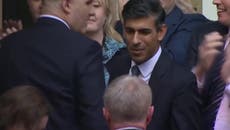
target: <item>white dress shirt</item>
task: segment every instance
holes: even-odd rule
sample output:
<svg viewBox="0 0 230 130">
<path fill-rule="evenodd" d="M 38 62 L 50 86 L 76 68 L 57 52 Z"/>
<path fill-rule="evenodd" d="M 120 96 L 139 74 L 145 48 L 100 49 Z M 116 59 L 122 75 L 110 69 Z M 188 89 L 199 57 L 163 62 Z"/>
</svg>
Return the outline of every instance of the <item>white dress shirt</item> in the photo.
<svg viewBox="0 0 230 130">
<path fill-rule="evenodd" d="M 225 89 L 225 90 L 222 101 L 221 102 L 216 118 L 214 129 L 215 130 L 230 130 L 230 84 L 228 84 Z"/>
<path fill-rule="evenodd" d="M 161 47 L 159 47 L 159 48 L 155 54 L 155 55 L 150 58 L 150 59 L 143 63 L 139 65 L 137 65 L 141 73 L 139 76 L 139 78 L 143 79 L 146 83 L 148 83 L 150 79 L 152 72 L 160 56 L 162 51 Z M 135 65 L 136 65 L 134 61 L 130 61 L 133 63 L 131 63 L 131 67 L 129 71 L 129 75 L 131 75 L 131 68 Z"/>
</svg>

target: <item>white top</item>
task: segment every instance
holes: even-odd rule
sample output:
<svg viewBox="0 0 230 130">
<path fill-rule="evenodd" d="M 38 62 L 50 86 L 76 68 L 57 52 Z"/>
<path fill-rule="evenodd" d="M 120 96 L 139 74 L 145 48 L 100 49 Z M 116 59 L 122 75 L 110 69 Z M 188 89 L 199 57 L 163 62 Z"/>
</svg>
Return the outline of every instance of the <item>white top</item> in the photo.
<svg viewBox="0 0 230 130">
<path fill-rule="evenodd" d="M 152 72 L 160 56 L 162 51 L 161 47 L 159 47 L 159 48 L 154 56 L 153 56 L 147 61 L 139 65 L 137 65 L 141 73 L 139 76 L 139 78 L 143 79 L 146 83 L 148 83 L 150 79 L 151 75 Z M 134 61 L 130 61 L 133 63 L 131 63 L 131 67 L 129 71 L 129 75 L 131 75 L 131 68 L 135 65 L 136 65 Z"/>
<path fill-rule="evenodd" d="M 230 28 L 226 37 L 226 40 L 224 48 L 225 50 L 226 48 L 230 42 Z"/>
<path fill-rule="evenodd" d="M 228 84 L 225 89 L 225 94 L 224 92 L 223 98 L 220 105 L 216 118 L 214 129 L 215 130 L 230 130 L 230 84 Z"/>
<path fill-rule="evenodd" d="M 230 84 L 227 84 L 225 88 L 224 94 L 219 108 L 218 111 L 216 118 L 214 129 L 215 130 L 230 130 Z M 226 49 L 226 48 L 230 42 L 230 29 L 229 32 L 226 37 L 227 38 L 225 44 L 224 49 Z"/>
<path fill-rule="evenodd" d="M 70 29 L 70 26 L 66 23 L 68 22 L 66 22 L 62 19 L 56 16 L 47 14 L 42 14 L 44 15 L 40 15 L 40 18 L 45 17 L 52 18 L 57 20 L 63 23 Z"/>
</svg>

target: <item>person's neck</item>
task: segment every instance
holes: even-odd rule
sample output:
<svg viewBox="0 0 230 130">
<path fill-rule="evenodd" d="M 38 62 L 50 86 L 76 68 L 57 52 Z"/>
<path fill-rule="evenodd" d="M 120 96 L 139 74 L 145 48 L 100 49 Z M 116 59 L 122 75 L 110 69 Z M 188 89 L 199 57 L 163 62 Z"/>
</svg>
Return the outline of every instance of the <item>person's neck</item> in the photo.
<svg viewBox="0 0 230 130">
<path fill-rule="evenodd" d="M 148 126 L 143 122 L 138 122 L 132 123 L 134 122 L 130 123 L 132 122 L 124 122 L 120 123 L 111 123 L 110 126 L 110 130 L 116 130 L 120 128 L 131 127 L 142 128 L 140 129 L 146 130 L 146 126 Z"/>
<path fill-rule="evenodd" d="M 94 40 L 98 42 L 101 46 L 103 46 L 104 32 L 102 31 L 98 31 L 100 32 L 86 32 L 86 34 L 89 38 Z"/>
<path fill-rule="evenodd" d="M 169 15 L 172 11 L 176 5 L 175 6 L 175 2 L 171 7 L 170 5 L 170 8 L 165 9 L 166 15 Z"/>
</svg>

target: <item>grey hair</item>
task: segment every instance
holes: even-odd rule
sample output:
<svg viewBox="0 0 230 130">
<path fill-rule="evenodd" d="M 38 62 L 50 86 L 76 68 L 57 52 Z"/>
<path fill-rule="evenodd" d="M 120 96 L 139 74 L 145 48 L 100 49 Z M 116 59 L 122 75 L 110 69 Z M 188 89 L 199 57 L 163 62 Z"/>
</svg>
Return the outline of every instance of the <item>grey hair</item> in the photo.
<svg viewBox="0 0 230 130">
<path fill-rule="evenodd" d="M 119 123 L 122 122 L 136 122 L 145 120 L 147 116 L 149 107 L 151 106 L 152 102 L 152 93 L 150 87 L 142 80 L 136 77 L 125 75 L 127 76 L 122 76 L 114 80 L 105 91 L 104 98 L 104 107 L 107 108 L 110 113 L 112 121 Z"/>
</svg>

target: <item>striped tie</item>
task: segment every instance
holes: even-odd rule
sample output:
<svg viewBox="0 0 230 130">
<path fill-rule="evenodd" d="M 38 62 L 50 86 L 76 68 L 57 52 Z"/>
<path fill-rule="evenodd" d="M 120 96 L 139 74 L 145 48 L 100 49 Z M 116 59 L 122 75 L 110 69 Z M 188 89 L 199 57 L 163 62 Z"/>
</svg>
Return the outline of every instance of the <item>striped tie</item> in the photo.
<svg viewBox="0 0 230 130">
<path fill-rule="evenodd" d="M 131 72 L 132 76 L 139 76 L 141 73 L 137 65 L 135 65 L 131 68 Z"/>
<path fill-rule="evenodd" d="M 224 52 L 223 50 L 221 54 L 217 56 L 216 61 L 210 71 L 207 75 L 206 83 L 204 87 L 204 94 L 206 94 L 205 97 L 204 102 L 204 113 L 203 111 L 204 117 L 204 124 L 205 130 L 213 130 L 215 119 L 220 105 L 225 87 L 225 83 L 223 79 L 221 77 L 220 72 L 222 65 L 224 62 Z M 208 93 L 205 93 L 206 92 Z"/>
</svg>

